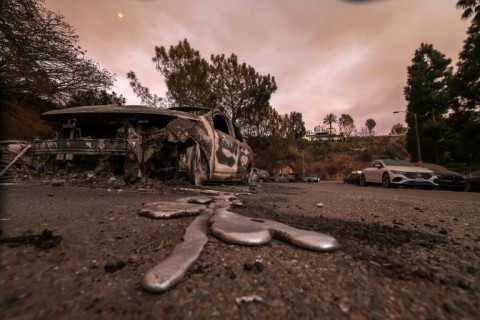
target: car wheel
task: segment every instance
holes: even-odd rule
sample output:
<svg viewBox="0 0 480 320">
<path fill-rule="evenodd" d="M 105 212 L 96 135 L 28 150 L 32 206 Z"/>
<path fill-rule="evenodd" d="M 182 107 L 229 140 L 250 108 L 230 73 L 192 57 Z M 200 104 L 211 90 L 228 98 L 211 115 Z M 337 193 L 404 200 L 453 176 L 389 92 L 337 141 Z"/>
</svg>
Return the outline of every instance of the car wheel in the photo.
<svg viewBox="0 0 480 320">
<path fill-rule="evenodd" d="M 390 178 L 388 174 L 389 173 L 384 173 L 382 177 L 382 186 L 385 188 L 389 188 L 391 184 L 390 183 Z"/>
<path fill-rule="evenodd" d="M 359 182 L 360 186 L 367 186 L 367 184 L 366 179 L 364 175 L 361 175 L 360 180 Z"/>
<path fill-rule="evenodd" d="M 465 185 L 464 190 L 466 192 L 470 192 L 472 188 L 470 183 L 467 182 Z"/>
<path fill-rule="evenodd" d="M 203 182 L 207 180 L 208 167 L 205 159 L 202 153 L 199 144 L 189 148 L 186 153 L 190 155 L 189 172 L 189 176 L 191 183 L 196 186 L 200 186 Z"/>
</svg>

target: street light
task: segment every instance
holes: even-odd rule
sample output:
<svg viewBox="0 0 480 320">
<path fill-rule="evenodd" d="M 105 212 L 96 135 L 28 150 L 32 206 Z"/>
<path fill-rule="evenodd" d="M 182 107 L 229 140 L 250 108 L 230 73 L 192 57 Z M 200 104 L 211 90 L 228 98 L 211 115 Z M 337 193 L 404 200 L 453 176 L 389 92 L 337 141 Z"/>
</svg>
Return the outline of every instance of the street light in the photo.
<svg viewBox="0 0 480 320">
<path fill-rule="evenodd" d="M 420 144 L 418 128 L 417 115 L 417 114 L 407 111 L 409 110 L 406 110 L 402 111 L 395 111 L 392 113 L 400 113 L 402 112 L 413 115 L 414 116 L 416 135 L 417 144 L 418 162 L 420 163 L 422 162 Z"/>
</svg>

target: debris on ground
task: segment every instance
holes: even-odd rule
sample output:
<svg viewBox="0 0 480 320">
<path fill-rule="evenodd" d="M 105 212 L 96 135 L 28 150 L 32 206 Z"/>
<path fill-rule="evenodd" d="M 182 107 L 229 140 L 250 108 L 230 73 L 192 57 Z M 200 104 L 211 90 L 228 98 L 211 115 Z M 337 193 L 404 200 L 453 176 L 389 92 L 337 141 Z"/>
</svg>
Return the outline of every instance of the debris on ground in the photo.
<svg viewBox="0 0 480 320">
<path fill-rule="evenodd" d="M 0 238 L 0 245 L 3 244 L 17 245 L 26 244 L 33 244 L 38 248 L 44 250 L 50 249 L 55 247 L 59 245 L 62 240 L 62 236 L 57 236 L 59 235 L 54 236 L 52 231 L 46 229 L 39 235 L 28 235 L 13 237 Z"/>
<path fill-rule="evenodd" d="M 264 303 L 264 299 L 260 296 L 256 295 L 251 295 L 249 296 L 244 296 L 236 298 L 235 301 L 237 305 L 241 305 L 245 303 Z"/>
</svg>

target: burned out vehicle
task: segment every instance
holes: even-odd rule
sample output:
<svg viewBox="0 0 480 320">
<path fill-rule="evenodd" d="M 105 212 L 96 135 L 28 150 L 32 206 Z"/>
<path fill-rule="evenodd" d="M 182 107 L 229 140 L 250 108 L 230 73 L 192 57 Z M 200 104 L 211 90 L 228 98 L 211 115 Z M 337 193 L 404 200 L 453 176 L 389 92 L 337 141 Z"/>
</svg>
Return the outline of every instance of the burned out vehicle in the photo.
<svg viewBox="0 0 480 320">
<path fill-rule="evenodd" d="M 256 168 L 251 168 L 250 177 L 251 182 L 268 182 L 272 180 L 272 179 L 268 171 L 262 169 Z"/>
<path fill-rule="evenodd" d="M 60 126 L 51 139 L 35 141 L 30 149 L 34 156 L 44 162 L 42 166 L 54 171 L 64 167 L 87 166 L 93 167 L 96 171 L 106 167 L 116 174 L 123 174 L 124 179 L 131 182 L 146 176 L 168 179 L 186 177 L 195 185 L 210 181 L 246 181 L 252 165 L 252 150 L 244 140 L 240 132 L 226 115 L 217 109 L 186 107 L 160 109 L 134 105 L 127 106 L 111 105 L 76 107 L 51 111 L 41 114 L 42 119 L 56 122 Z"/>
</svg>

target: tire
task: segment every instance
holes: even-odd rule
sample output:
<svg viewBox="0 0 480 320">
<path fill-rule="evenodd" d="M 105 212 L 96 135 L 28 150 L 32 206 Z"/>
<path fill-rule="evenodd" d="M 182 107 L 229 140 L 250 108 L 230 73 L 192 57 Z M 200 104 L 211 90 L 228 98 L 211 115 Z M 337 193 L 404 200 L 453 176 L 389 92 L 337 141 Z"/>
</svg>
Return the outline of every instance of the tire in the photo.
<svg viewBox="0 0 480 320">
<path fill-rule="evenodd" d="M 466 182 L 464 189 L 465 192 L 469 192 L 473 189 L 472 188 L 470 183 Z"/>
<path fill-rule="evenodd" d="M 193 185 L 198 186 L 202 185 L 202 183 L 206 181 L 208 176 L 208 168 L 207 163 L 198 144 L 189 148 L 186 153 L 190 155 L 189 170 L 189 177 L 190 181 Z"/>
<path fill-rule="evenodd" d="M 360 178 L 359 185 L 365 187 L 367 186 L 367 184 L 365 176 L 362 174 Z"/>
<path fill-rule="evenodd" d="M 390 177 L 389 177 L 388 173 L 384 173 L 382 176 L 382 187 L 387 188 L 389 188 L 391 185 L 390 181 Z"/>
</svg>

